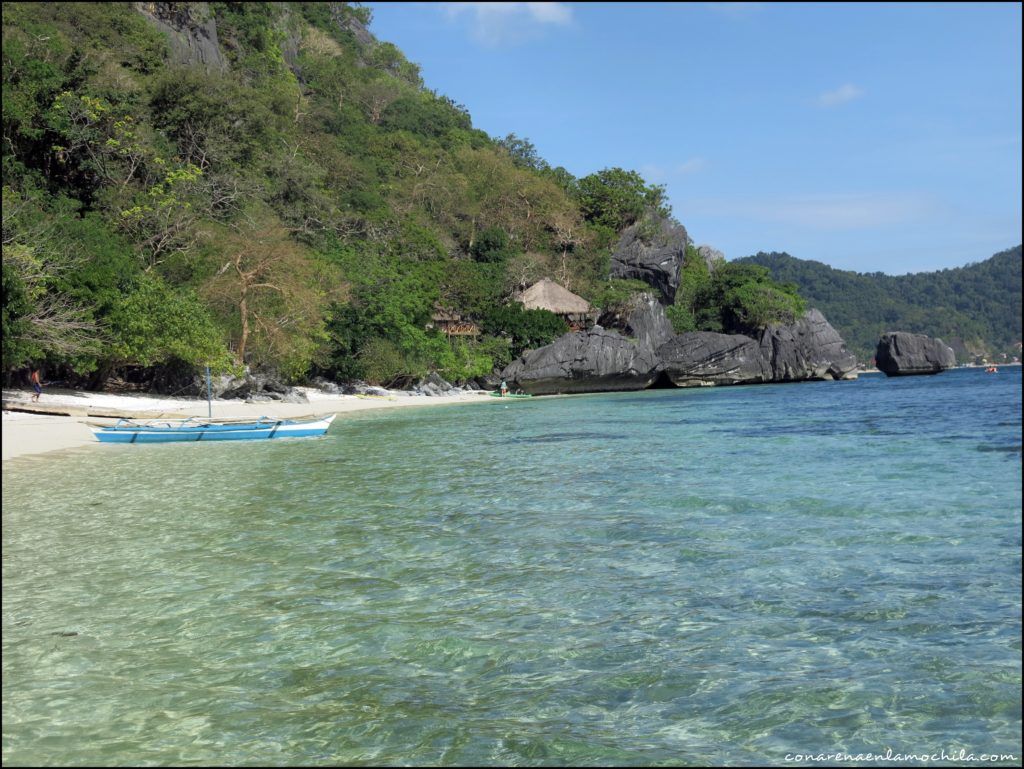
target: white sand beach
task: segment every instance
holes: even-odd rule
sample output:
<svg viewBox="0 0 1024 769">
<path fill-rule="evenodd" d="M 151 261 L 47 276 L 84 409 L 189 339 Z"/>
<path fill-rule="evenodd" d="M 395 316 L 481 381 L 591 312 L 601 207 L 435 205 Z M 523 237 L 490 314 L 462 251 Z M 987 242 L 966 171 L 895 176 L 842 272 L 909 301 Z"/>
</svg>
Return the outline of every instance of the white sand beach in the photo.
<svg viewBox="0 0 1024 769">
<path fill-rule="evenodd" d="M 194 398 L 163 398 L 139 395 L 118 395 L 57 389 L 44 391 L 38 403 L 32 404 L 30 391 L 4 389 L 3 393 L 2 432 L 2 460 L 66 449 L 101 445 L 87 427 L 86 422 L 113 423 L 115 418 L 95 416 L 96 414 L 121 413 L 142 418 L 204 416 L 208 413 L 208 401 Z M 331 395 L 312 388 L 296 388 L 307 396 L 309 403 L 285 403 L 278 401 L 247 402 L 239 400 L 213 400 L 212 409 L 214 417 L 296 417 L 310 415 L 342 414 L 372 409 L 494 402 L 485 391 L 456 391 L 446 395 L 425 396 L 397 390 L 388 396 Z M 64 410 L 74 415 L 32 413 L 16 410 L 23 406 L 29 408 Z"/>
</svg>

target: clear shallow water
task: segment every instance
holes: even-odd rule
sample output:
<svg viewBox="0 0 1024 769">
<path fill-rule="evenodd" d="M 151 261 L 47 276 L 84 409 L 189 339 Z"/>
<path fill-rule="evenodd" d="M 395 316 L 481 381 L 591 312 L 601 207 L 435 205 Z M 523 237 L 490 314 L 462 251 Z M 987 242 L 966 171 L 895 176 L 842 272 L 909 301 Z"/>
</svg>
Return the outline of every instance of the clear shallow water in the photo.
<svg viewBox="0 0 1024 769">
<path fill-rule="evenodd" d="M 781 764 L 792 752 L 1021 752 L 1021 369 L 995 375 L 963 369 L 931 377 L 583 396 L 357 415 L 335 423 L 326 439 L 230 445 L 114 446 L 6 463 L 3 472 L 3 764 L 363 764 L 502 765 Z"/>
</svg>

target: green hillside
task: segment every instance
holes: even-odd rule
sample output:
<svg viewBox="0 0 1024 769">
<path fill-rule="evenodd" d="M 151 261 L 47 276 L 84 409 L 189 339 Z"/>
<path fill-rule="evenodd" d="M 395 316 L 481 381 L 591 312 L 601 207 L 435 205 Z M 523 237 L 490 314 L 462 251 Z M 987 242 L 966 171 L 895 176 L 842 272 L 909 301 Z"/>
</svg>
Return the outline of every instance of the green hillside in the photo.
<svg viewBox="0 0 1024 769">
<path fill-rule="evenodd" d="M 877 273 L 866 274 L 837 270 L 819 262 L 798 259 L 784 253 L 762 253 L 735 261 L 766 266 L 776 280 L 794 283 L 808 304 L 821 310 L 856 354 L 864 360 L 871 360 L 880 335 L 886 331 L 899 330 L 939 337 L 952 346 L 961 362 L 967 362 L 977 356 L 1020 357 L 1022 319 L 1022 248 L 1018 245 L 981 262 L 935 272 L 893 276 Z"/>
<path fill-rule="evenodd" d="M 609 279 L 611 251 L 622 229 L 646 217 L 670 215 L 662 188 L 623 168 L 600 169 L 581 179 L 543 160 L 528 140 L 512 135 L 496 139 L 475 128 L 464 106 L 430 89 L 399 49 L 372 36 L 369 9 L 346 3 L 4 3 L 3 8 L 3 370 L 7 383 L 29 364 L 45 363 L 49 378 L 100 388 L 114 376 L 147 385 L 211 364 L 216 370 L 268 367 L 294 383 L 316 375 L 402 385 L 434 369 L 455 382 L 490 373 L 527 347 L 543 344 L 567 329 L 560 317 L 508 303 L 514 291 L 547 276 L 604 308 L 622 301 L 638 286 Z M 679 316 L 698 310 L 713 319 L 774 319 L 768 273 L 745 270 L 731 276 L 728 313 L 693 304 Z M 481 336 L 448 338 L 430 325 L 439 307 L 477 325 Z M 758 301 L 757 312 L 742 312 L 746 300 Z"/>
</svg>

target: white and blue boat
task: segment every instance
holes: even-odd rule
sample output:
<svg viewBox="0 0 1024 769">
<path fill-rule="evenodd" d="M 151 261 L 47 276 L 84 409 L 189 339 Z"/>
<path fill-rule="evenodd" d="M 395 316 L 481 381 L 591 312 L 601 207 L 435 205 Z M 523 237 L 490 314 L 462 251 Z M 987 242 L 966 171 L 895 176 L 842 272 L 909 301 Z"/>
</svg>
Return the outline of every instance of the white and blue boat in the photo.
<svg viewBox="0 0 1024 769">
<path fill-rule="evenodd" d="M 202 442 L 230 440 L 258 440 L 322 436 L 326 433 L 336 414 L 323 417 L 284 419 L 261 417 L 257 419 L 233 420 L 191 417 L 186 419 L 158 419 L 142 421 L 130 419 L 120 419 L 113 425 L 88 424 L 99 442 L 124 443 Z"/>
</svg>

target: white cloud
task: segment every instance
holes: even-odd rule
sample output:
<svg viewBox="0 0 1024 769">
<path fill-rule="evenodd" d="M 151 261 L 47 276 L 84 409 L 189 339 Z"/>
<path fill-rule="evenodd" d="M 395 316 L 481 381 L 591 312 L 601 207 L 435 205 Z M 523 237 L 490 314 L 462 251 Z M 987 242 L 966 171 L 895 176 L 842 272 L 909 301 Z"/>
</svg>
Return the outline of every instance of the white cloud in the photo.
<svg viewBox="0 0 1024 769">
<path fill-rule="evenodd" d="M 457 3 L 452 2 L 443 4 L 447 17 L 452 20 L 468 18 L 472 37 L 484 45 L 497 45 L 520 42 L 536 35 L 547 27 L 568 25 L 573 21 L 572 10 L 567 4 L 559 2 L 471 2 Z"/>
<path fill-rule="evenodd" d="M 864 96 L 866 92 L 861 88 L 853 84 L 847 83 L 834 90 L 825 92 L 819 95 L 817 102 L 818 106 L 825 107 L 831 107 L 840 105 L 855 100 Z"/>
</svg>

